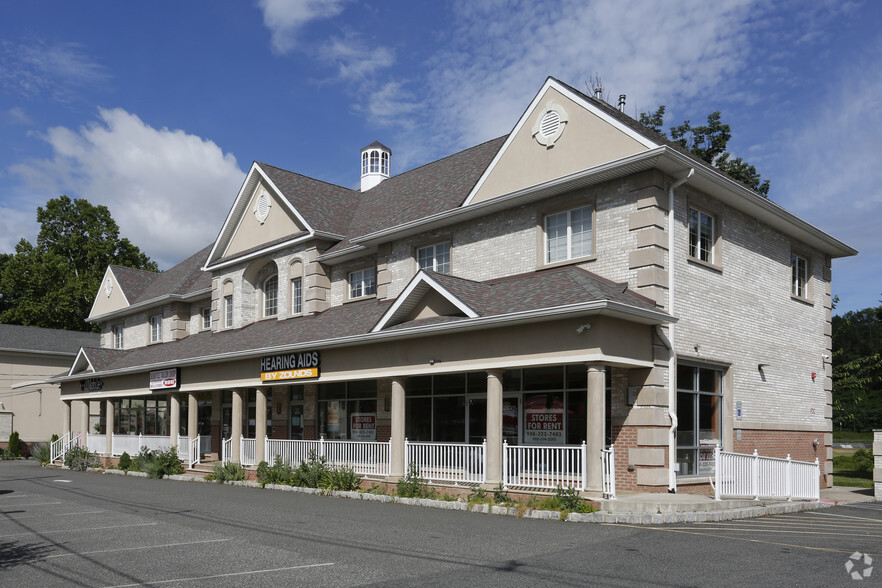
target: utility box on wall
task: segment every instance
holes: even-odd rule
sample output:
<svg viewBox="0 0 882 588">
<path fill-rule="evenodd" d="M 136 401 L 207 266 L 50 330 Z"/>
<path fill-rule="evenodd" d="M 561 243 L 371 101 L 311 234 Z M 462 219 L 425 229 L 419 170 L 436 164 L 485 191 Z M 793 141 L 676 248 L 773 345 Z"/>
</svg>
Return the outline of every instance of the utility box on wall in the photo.
<svg viewBox="0 0 882 588">
<path fill-rule="evenodd" d="M 9 411 L 4 412 L 0 411 L 0 442 L 8 440 L 13 431 L 13 413 Z"/>
</svg>

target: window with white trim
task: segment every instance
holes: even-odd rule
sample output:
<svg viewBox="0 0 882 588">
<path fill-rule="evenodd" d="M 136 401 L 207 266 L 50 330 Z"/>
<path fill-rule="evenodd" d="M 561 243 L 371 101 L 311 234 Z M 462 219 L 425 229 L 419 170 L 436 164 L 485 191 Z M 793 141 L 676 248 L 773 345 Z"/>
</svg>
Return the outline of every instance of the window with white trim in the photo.
<svg viewBox="0 0 882 588">
<path fill-rule="evenodd" d="M 677 436 L 677 461 L 679 465 L 679 476 L 699 475 L 704 476 L 713 474 L 713 448 L 717 445 L 721 445 L 722 438 L 721 434 L 723 395 L 723 369 L 685 365 L 677 365 L 677 411 L 678 423 Z"/>
<path fill-rule="evenodd" d="M 585 206 L 545 216 L 544 224 L 545 236 L 545 263 L 555 263 L 592 255 L 593 251 L 593 206 Z"/>
<path fill-rule="evenodd" d="M 113 349 L 124 349 L 124 340 L 123 338 L 124 334 L 123 325 L 115 325 L 112 330 L 113 334 Z"/>
<path fill-rule="evenodd" d="M 296 277 L 291 280 L 291 293 L 292 305 L 291 312 L 296 315 L 302 313 L 302 277 Z"/>
<path fill-rule="evenodd" d="M 795 297 L 806 299 L 808 298 L 808 281 L 809 275 L 808 266 L 809 268 L 808 259 L 795 253 L 791 253 L 791 295 Z"/>
<path fill-rule="evenodd" d="M 374 267 L 365 269 L 349 273 L 349 298 L 352 299 L 376 294 L 376 275 Z"/>
<path fill-rule="evenodd" d="M 689 213 L 689 256 L 698 260 L 712 264 L 716 263 L 714 252 L 716 237 L 715 217 L 697 209 L 690 208 Z"/>
<path fill-rule="evenodd" d="M 162 342 L 162 315 L 157 315 L 150 318 L 150 342 L 153 343 Z"/>
<path fill-rule="evenodd" d="M 202 320 L 202 329 L 210 329 L 212 322 L 211 307 L 207 307 L 201 310 Z"/>
<path fill-rule="evenodd" d="M 417 261 L 420 269 L 428 269 L 443 274 L 450 274 L 450 242 L 442 242 L 417 249 Z"/>
<path fill-rule="evenodd" d="M 224 298 L 225 324 L 225 328 L 231 328 L 233 325 L 233 295 L 225 295 Z"/>
<path fill-rule="evenodd" d="M 264 317 L 270 317 L 278 315 L 278 275 L 273 275 L 265 280 L 263 284 L 263 289 L 264 307 L 263 311 Z"/>
</svg>

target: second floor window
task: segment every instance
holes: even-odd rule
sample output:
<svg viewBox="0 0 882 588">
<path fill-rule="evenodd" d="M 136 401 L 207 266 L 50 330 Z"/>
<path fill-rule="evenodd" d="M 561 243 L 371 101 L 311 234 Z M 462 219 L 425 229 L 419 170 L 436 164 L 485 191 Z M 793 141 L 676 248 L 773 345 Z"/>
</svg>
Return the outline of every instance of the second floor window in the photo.
<svg viewBox="0 0 882 588">
<path fill-rule="evenodd" d="M 417 260 L 420 269 L 426 269 L 434 271 L 438 273 L 446 274 L 450 273 L 450 242 L 444 242 L 420 248 L 417 251 Z"/>
<path fill-rule="evenodd" d="M 231 328 L 233 325 L 233 295 L 226 295 L 224 298 L 225 328 Z"/>
<path fill-rule="evenodd" d="M 162 318 L 159 314 L 150 318 L 150 339 L 151 343 L 161 342 L 162 338 Z"/>
<path fill-rule="evenodd" d="M 202 329 L 210 329 L 212 321 L 211 312 L 211 307 L 207 307 L 202 309 Z"/>
<path fill-rule="evenodd" d="M 298 277 L 291 280 L 292 314 L 302 314 L 302 277 Z"/>
<path fill-rule="evenodd" d="M 715 237 L 714 217 L 696 209 L 689 209 L 689 256 L 708 263 L 715 263 L 713 252 Z"/>
<path fill-rule="evenodd" d="M 278 313 L 278 276 L 272 276 L 265 281 L 263 286 L 264 298 L 264 316 L 267 317 L 276 316 Z"/>
<path fill-rule="evenodd" d="M 113 349 L 124 349 L 123 332 L 123 325 L 117 325 L 113 327 Z"/>
<path fill-rule="evenodd" d="M 368 268 L 366 269 L 349 273 L 349 298 L 356 298 L 376 294 L 375 268 Z"/>
<path fill-rule="evenodd" d="M 593 250 L 593 241 L 592 220 L 593 210 L 591 206 L 587 206 L 545 216 L 545 227 L 546 263 L 554 263 L 591 255 Z"/>
<path fill-rule="evenodd" d="M 803 298 L 808 298 L 807 286 L 808 282 L 808 263 L 807 259 L 795 254 L 791 254 L 791 294 L 796 297 Z"/>
</svg>

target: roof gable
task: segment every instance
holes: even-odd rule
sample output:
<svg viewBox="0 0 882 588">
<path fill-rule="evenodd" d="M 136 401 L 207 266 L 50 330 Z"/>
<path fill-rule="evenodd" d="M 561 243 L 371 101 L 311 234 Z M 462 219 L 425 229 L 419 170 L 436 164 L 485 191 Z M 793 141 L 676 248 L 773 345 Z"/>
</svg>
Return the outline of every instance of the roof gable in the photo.
<svg viewBox="0 0 882 588">
<path fill-rule="evenodd" d="M 121 282 L 114 271 L 114 266 L 108 266 L 102 279 L 100 288 L 96 294 L 88 318 L 103 315 L 129 306 L 130 302 Z M 140 276 L 129 272 L 119 272 L 123 278 L 132 278 L 128 282 L 130 293 L 135 297 L 158 275 L 153 272 L 142 272 L 149 275 Z M 116 268 L 122 270 L 131 268 Z"/>
<path fill-rule="evenodd" d="M 520 118 L 506 141 L 464 202 L 464 206 L 513 192 L 524 187 L 537 185 L 647 151 L 659 145 L 596 105 L 585 96 L 553 78 L 549 78 Z M 545 140 L 543 130 L 546 113 L 550 113 L 551 126 L 559 130 Z M 554 126 L 555 118 L 560 122 Z"/>
<path fill-rule="evenodd" d="M 383 315 L 370 332 L 378 332 L 386 328 L 406 321 L 444 316 L 461 316 L 475 319 L 479 314 L 439 281 L 440 274 L 432 272 L 420 270 L 396 300 Z"/>
</svg>

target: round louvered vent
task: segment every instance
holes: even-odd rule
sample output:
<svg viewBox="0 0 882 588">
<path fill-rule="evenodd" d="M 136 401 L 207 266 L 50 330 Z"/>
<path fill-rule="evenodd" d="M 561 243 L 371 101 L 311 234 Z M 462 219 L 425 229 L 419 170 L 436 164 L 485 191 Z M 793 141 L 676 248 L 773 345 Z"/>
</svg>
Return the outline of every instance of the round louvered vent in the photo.
<svg viewBox="0 0 882 588">
<path fill-rule="evenodd" d="M 254 213 L 257 220 L 261 223 L 265 221 L 269 213 L 271 206 L 270 200 L 267 194 L 260 194 L 255 205 Z"/>
</svg>

